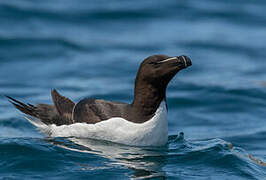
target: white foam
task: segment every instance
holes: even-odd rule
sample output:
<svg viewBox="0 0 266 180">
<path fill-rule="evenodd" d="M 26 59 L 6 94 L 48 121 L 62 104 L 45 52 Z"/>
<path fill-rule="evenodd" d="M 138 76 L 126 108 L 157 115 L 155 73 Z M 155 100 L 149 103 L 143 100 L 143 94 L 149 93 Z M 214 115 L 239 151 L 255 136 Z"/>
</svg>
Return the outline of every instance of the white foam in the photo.
<svg viewBox="0 0 266 180">
<path fill-rule="evenodd" d="M 140 124 L 131 122 L 119 117 L 112 118 L 95 124 L 79 123 L 68 125 L 64 125 L 58 126 L 54 125 L 46 125 L 35 123 L 33 124 L 36 126 L 43 132 L 47 134 L 52 137 L 67 137 L 88 138 L 101 140 L 105 140 L 128 145 L 145 146 L 161 146 L 167 144 L 168 134 L 168 125 L 166 104 L 165 101 L 162 101 L 153 118 L 145 122 Z"/>
</svg>

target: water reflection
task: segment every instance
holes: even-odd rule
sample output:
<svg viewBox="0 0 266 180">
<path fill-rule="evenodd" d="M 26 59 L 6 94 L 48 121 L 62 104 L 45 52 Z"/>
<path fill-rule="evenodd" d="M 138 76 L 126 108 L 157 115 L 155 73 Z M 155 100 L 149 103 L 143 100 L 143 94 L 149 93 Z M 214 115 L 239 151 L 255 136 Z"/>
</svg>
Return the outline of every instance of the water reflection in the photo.
<svg viewBox="0 0 266 180">
<path fill-rule="evenodd" d="M 221 166 L 219 161 L 224 161 L 223 159 L 231 156 L 233 161 L 243 162 L 250 159 L 245 151 L 239 148 L 234 148 L 232 144 L 221 139 L 198 140 L 188 141 L 184 140 L 184 133 L 177 135 L 169 136 L 167 146 L 161 147 L 140 147 L 128 146 L 105 141 L 102 141 L 90 139 L 64 138 L 60 138 L 48 139 L 49 143 L 51 143 L 68 150 L 85 153 L 94 154 L 110 160 L 107 165 L 107 167 L 91 167 L 85 164 L 79 164 L 82 168 L 82 170 L 101 169 L 116 166 L 120 166 L 128 168 L 132 170 L 133 174 L 128 176 L 138 179 L 147 178 L 152 178 L 156 177 L 160 179 L 164 179 L 168 176 L 164 170 L 169 165 L 172 160 L 174 164 L 181 164 L 185 167 L 189 167 L 194 168 L 201 164 L 200 162 L 205 161 L 205 163 L 209 163 L 218 168 Z M 182 176 L 183 169 L 177 168 L 180 166 L 176 166 L 175 172 L 179 172 Z M 229 165 L 233 162 L 227 160 Z"/>
<path fill-rule="evenodd" d="M 167 156 L 170 152 L 169 145 L 162 147 L 140 147 L 128 146 L 114 143 L 106 141 L 95 140 L 91 139 L 83 139 L 77 138 L 71 137 L 73 138 L 62 138 L 48 139 L 49 143 L 51 143 L 63 148 L 73 151 L 85 153 L 95 154 L 108 159 L 112 161 L 110 165 L 119 166 L 123 166 L 132 170 L 133 170 L 133 178 L 147 178 L 156 177 L 164 179 L 166 175 L 163 169 L 167 161 Z M 181 132 L 179 136 L 169 136 L 169 143 L 174 142 L 180 142 L 175 144 L 174 148 L 178 148 L 182 149 L 183 134 Z M 90 168 L 83 164 L 82 167 L 85 170 Z"/>
</svg>

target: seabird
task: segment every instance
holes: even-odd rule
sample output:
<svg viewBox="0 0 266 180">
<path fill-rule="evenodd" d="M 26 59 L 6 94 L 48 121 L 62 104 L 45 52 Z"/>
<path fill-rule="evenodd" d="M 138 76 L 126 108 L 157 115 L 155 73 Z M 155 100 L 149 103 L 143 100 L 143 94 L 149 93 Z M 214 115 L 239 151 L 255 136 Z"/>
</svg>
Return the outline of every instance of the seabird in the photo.
<svg viewBox="0 0 266 180">
<path fill-rule="evenodd" d="M 51 137 L 67 137 L 88 138 L 109 141 L 128 145 L 145 146 L 161 146 L 167 144 L 168 134 L 167 106 L 166 101 L 166 89 L 169 82 L 179 71 L 192 65 L 190 58 L 184 55 L 180 56 L 171 57 L 164 55 L 153 55 L 143 60 L 140 66 L 135 81 L 134 98 L 131 104 L 88 98 L 83 99 L 77 103 L 61 95 L 53 88 L 51 94 L 54 105 L 44 104 L 37 104 L 35 105 L 23 103 L 7 95 L 7 99 L 20 111 L 27 115 L 26 118 L 42 132 Z"/>
</svg>

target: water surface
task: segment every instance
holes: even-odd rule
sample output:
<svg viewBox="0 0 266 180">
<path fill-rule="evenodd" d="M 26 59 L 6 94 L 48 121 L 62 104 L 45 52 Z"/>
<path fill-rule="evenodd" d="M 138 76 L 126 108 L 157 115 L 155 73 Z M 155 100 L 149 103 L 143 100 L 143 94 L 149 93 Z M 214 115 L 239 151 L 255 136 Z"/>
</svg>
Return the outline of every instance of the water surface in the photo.
<svg viewBox="0 0 266 180">
<path fill-rule="evenodd" d="M 260 160 L 266 162 L 266 143 L 266 72 L 266 47 L 265 43 L 266 31 L 266 20 L 265 1 L 261 0 L 250 1 L 246 0 L 210 0 L 196 1 L 188 0 L 172 1 L 168 0 L 162 1 L 157 0 L 144 2 L 139 0 L 130 2 L 114 0 L 100 0 L 96 2 L 80 0 L 49 0 L 45 1 L 21 0 L 5 0 L 0 2 L 0 94 L 6 94 L 30 103 L 51 103 L 50 91 L 53 87 L 76 102 L 85 97 L 90 97 L 127 102 L 131 102 L 133 95 L 133 83 L 138 66 L 143 59 L 152 54 L 166 54 L 171 56 L 185 54 L 192 58 L 193 66 L 179 73 L 169 85 L 167 92 L 169 113 L 169 141 L 166 147 L 159 148 L 149 147 L 145 148 L 124 146 L 107 142 L 99 142 L 87 139 L 69 139 L 59 138 L 51 139 L 42 135 L 15 110 L 2 95 L 0 99 L 0 177 L 6 179 L 123 179 L 153 177 L 172 179 L 266 179 L 265 167 L 260 165 Z M 180 131 L 185 133 L 184 139 L 179 137 Z"/>
</svg>

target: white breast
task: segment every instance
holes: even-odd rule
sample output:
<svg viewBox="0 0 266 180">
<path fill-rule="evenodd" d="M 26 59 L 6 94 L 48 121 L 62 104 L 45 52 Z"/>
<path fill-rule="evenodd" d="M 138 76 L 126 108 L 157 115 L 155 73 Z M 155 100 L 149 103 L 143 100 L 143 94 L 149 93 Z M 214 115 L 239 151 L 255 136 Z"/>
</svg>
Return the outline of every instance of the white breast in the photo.
<svg viewBox="0 0 266 180">
<path fill-rule="evenodd" d="M 166 104 L 165 101 L 162 101 L 153 118 L 145 122 L 140 124 L 131 122 L 119 117 L 112 118 L 95 124 L 77 123 L 69 125 L 65 125 L 57 126 L 53 124 L 48 126 L 43 124 L 39 126 L 35 124 L 41 131 L 46 133 L 52 137 L 68 137 L 89 138 L 101 140 L 105 140 L 128 145 L 145 146 L 161 146 L 166 144 L 168 139 L 168 125 Z"/>
</svg>

